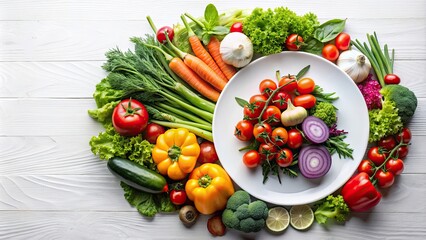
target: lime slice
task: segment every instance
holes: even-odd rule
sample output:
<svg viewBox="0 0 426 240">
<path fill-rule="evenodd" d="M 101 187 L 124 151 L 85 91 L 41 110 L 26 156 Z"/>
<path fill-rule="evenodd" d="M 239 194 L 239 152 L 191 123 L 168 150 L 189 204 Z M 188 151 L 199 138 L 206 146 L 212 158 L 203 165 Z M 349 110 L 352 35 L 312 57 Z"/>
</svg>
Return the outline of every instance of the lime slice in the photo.
<svg viewBox="0 0 426 240">
<path fill-rule="evenodd" d="M 314 215 L 312 210 L 309 205 L 300 205 L 298 206 L 293 206 L 290 210 L 290 222 L 291 226 L 298 230 L 303 230 L 309 228 L 312 224 L 314 220 Z"/>
<path fill-rule="evenodd" d="M 268 216 L 266 220 L 266 227 L 271 231 L 277 233 L 284 231 L 288 226 L 289 225 L 290 217 L 288 212 L 285 208 L 281 207 L 275 207 L 271 209 L 270 209 L 268 213 Z"/>
</svg>

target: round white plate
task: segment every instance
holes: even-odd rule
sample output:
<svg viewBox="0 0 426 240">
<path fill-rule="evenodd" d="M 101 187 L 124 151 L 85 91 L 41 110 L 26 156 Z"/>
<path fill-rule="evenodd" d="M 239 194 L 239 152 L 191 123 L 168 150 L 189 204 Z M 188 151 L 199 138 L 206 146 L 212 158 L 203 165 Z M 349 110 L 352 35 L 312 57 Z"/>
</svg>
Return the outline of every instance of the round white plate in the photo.
<svg viewBox="0 0 426 240">
<path fill-rule="evenodd" d="M 283 52 L 281 53 L 260 58 L 254 61 L 249 65 L 242 69 L 231 79 L 222 92 L 216 106 L 213 122 L 213 136 L 216 150 L 222 165 L 236 184 L 256 198 L 278 205 L 297 205 L 311 203 L 321 199 L 334 192 L 344 184 L 353 174 L 362 159 L 367 146 L 369 129 L 368 111 L 364 100 L 356 85 L 349 76 L 332 63 L 318 56 L 302 52 Z M 340 159 L 336 153 L 332 157 L 332 165 L 330 171 L 323 177 L 313 180 L 306 179 L 300 174 L 295 178 L 281 175 L 282 185 L 276 176 L 270 176 L 266 183 L 262 183 L 263 178 L 261 166 L 253 170 L 246 167 L 242 160 L 244 152 L 237 151 L 248 144 L 237 139 L 233 134 L 236 123 L 243 118 L 243 110 L 235 100 L 235 96 L 247 100 L 253 95 L 258 93 L 258 85 L 264 78 L 275 79 L 275 71 L 280 69 L 281 75 L 290 74 L 296 74 L 307 65 L 311 66 L 305 76 L 310 77 L 327 92 L 336 92 L 339 99 L 333 103 L 338 109 L 338 129 L 343 129 L 348 132 L 346 140 L 354 150 L 353 155 L 354 159 Z"/>
</svg>

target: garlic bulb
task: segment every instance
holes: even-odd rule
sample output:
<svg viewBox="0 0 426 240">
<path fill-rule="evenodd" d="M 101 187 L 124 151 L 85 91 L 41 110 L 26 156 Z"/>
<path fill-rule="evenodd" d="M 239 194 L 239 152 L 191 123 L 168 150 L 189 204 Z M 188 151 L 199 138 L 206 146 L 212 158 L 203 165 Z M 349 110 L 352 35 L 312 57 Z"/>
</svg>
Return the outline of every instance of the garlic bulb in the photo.
<svg viewBox="0 0 426 240">
<path fill-rule="evenodd" d="M 301 106 L 295 107 L 292 103 L 290 99 L 286 102 L 288 106 L 286 110 L 282 112 L 281 117 L 281 121 L 283 125 L 287 127 L 290 126 L 294 126 L 303 122 L 303 121 L 308 115 L 307 110 Z"/>
<path fill-rule="evenodd" d="M 337 61 L 337 65 L 350 76 L 355 83 L 359 83 L 365 80 L 367 77 L 371 69 L 371 64 L 367 57 L 361 53 L 355 50 L 348 50 L 341 53 Z"/>
<path fill-rule="evenodd" d="M 238 32 L 233 32 L 226 35 L 226 37 L 222 41 L 220 45 L 220 53 L 224 62 L 233 66 L 239 68 L 246 66 L 251 60 L 253 56 L 253 46 L 251 41 L 245 34 Z"/>
</svg>

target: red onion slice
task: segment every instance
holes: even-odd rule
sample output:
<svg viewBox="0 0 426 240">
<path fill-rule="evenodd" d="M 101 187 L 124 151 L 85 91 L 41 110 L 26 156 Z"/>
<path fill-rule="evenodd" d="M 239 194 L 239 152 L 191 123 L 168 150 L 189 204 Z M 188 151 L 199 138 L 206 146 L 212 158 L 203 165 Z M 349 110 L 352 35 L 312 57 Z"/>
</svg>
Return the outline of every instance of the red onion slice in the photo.
<svg viewBox="0 0 426 240">
<path fill-rule="evenodd" d="M 302 129 L 304 133 L 306 138 L 313 143 L 318 144 L 325 142 L 329 137 L 329 130 L 328 126 L 324 123 L 324 121 L 314 116 L 309 116 L 303 121 L 302 125 Z"/>
<path fill-rule="evenodd" d="M 323 176 L 328 172 L 331 167 L 332 160 L 329 152 L 325 146 L 310 145 L 308 146 L 303 146 L 300 151 L 298 161 L 298 165 L 301 173 L 305 178 L 312 179 L 319 178 Z"/>
</svg>

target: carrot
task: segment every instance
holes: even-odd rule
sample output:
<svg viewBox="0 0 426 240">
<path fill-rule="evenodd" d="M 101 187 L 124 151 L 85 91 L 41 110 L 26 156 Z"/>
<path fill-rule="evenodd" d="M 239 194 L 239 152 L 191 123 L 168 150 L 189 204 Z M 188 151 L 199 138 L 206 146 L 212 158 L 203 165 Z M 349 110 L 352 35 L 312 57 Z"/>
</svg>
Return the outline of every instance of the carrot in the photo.
<svg viewBox="0 0 426 240">
<path fill-rule="evenodd" d="M 211 69 L 215 71 L 217 75 L 218 75 L 225 80 L 227 80 L 227 78 L 216 63 L 215 61 L 209 53 L 204 47 L 200 40 L 195 34 L 187 22 L 184 16 L 182 15 L 181 14 L 181 18 L 188 32 L 188 39 L 194 54 L 210 67 Z"/>
<path fill-rule="evenodd" d="M 220 93 L 214 89 L 211 85 L 207 83 L 202 79 L 192 70 L 179 58 L 174 57 L 169 63 L 169 68 L 174 72 L 181 78 L 202 95 L 207 98 L 215 102 L 218 100 Z"/>
<path fill-rule="evenodd" d="M 214 87 L 220 91 L 222 91 L 225 86 L 227 82 L 216 74 L 212 69 L 201 60 L 198 58 L 190 54 L 186 54 L 184 57 L 184 63 L 196 73 L 203 79 Z"/>
<path fill-rule="evenodd" d="M 234 66 L 225 63 L 222 58 L 220 52 L 220 43 L 218 39 L 216 37 L 212 36 L 207 46 L 209 52 L 223 73 L 229 81 L 236 73 L 237 72 Z"/>
</svg>

